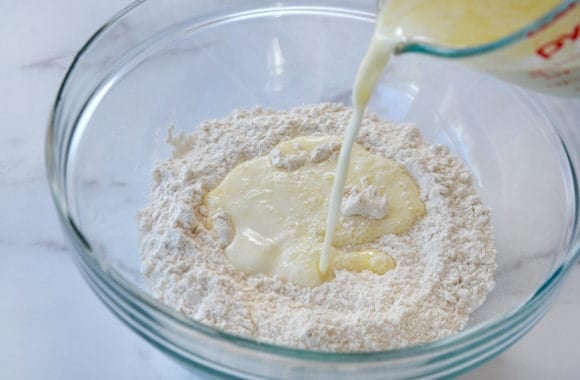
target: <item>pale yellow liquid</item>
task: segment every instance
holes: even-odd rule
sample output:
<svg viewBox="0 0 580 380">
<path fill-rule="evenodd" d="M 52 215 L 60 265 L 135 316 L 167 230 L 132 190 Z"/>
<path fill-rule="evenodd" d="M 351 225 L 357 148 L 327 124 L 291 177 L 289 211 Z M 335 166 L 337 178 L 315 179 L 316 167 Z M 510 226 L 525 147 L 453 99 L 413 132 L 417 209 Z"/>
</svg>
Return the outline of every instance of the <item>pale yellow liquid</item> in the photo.
<svg viewBox="0 0 580 380">
<path fill-rule="evenodd" d="M 347 178 L 352 147 L 358 134 L 363 114 L 369 99 L 390 57 L 393 53 L 399 41 L 396 37 L 392 39 L 382 38 L 375 33 L 372 39 L 368 50 L 359 68 L 355 81 L 353 93 L 353 113 L 343 141 L 336 170 L 336 176 L 330 197 L 326 227 L 326 231 L 319 262 L 318 269 L 323 276 L 327 273 L 331 256 L 335 233 L 340 214 L 340 210 Z"/>
<path fill-rule="evenodd" d="M 559 4 L 560 0 L 387 0 L 377 20 L 376 34 L 390 38 L 394 36 L 404 39 L 422 40 L 440 45 L 444 45 L 456 48 L 478 46 L 498 40 L 521 29 L 546 14 Z"/>
<path fill-rule="evenodd" d="M 326 214 L 328 207 L 326 197 L 333 184 L 337 159 L 332 157 L 319 161 L 309 159 L 314 149 L 329 142 L 339 143 L 341 138 L 304 136 L 280 144 L 275 148 L 281 157 L 299 157 L 304 159 L 290 169 L 273 166 L 271 156 L 258 157 L 243 163 L 232 169 L 220 184 L 206 196 L 205 202 L 209 209 L 209 221 L 220 210 L 227 214 L 235 230 L 232 242 L 224 249 L 229 261 L 240 270 L 252 274 L 261 273 L 273 275 L 302 286 L 313 287 L 332 277 L 334 270 L 367 271 L 382 274 L 396 266 L 394 259 L 382 252 L 363 247 L 385 234 L 403 232 L 412 226 L 425 212 L 416 183 L 402 166 L 382 156 L 369 152 L 357 144 L 353 146 L 347 184 L 359 188 L 373 186 L 379 196 L 385 196 L 388 202 L 387 214 L 379 218 L 371 218 L 359 215 L 343 216 L 346 223 L 340 225 L 336 230 L 330 266 L 333 270 L 323 273 L 317 270 L 325 229 Z"/>
<path fill-rule="evenodd" d="M 330 197 L 326 233 L 319 264 L 319 271 L 324 275 L 328 270 L 337 222 L 338 222 L 350 157 L 350 149 L 358 134 L 362 117 L 368 101 L 390 58 L 396 51 L 397 47 L 410 39 L 429 41 L 457 48 L 482 45 L 499 39 L 522 28 L 540 17 L 555 7 L 560 2 L 556 0 L 387 0 L 377 19 L 376 27 L 367 52 L 359 67 L 353 89 L 353 115 L 345 135 L 338 163 L 336 177 Z"/>
<path fill-rule="evenodd" d="M 210 217 L 221 210 L 227 214 L 235 231 L 231 242 L 225 249 L 228 259 L 239 269 L 248 273 L 262 273 L 276 276 L 303 286 L 315 286 L 332 277 L 333 270 L 370 271 L 382 275 L 397 265 L 392 257 L 372 249 L 347 249 L 347 246 L 363 246 L 384 234 L 405 232 L 424 214 L 425 208 L 419 197 L 419 191 L 414 181 L 401 166 L 385 158 L 373 154 L 355 144 L 362 117 L 369 99 L 386 65 L 399 46 L 410 38 L 428 41 L 457 48 L 481 45 L 496 40 L 521 28 L 553 8 L 558 2 L 554 0 L 487 1 L 477 0 L 390 0 L 378 17 L 375 32 L 357 74 L 353 89 L 353 113 L 337 160 L 331 159 L 313 163 L 305 159 L 291 169 L 273 167 L 270 156 L 260 157 L 244 163 L 233 169 L 218 187 L 208 194 L 205 201 L 210 211 Z M 377 219 L 350 215 L 348 231 L 340 222 L 342 198 L 347 184 L 354 185 L 370 182 L 388 199 L 389 208 L 385 216 Z M 283 155 L 309 154 L 318 146 L 334 139 L 329 137 L 303 137 L 278 145 L 277 150 Z M 530 47 L 524 44 L 507 55 L 527 54 Z M 548 26 L 552 34 L 566 29 L 560 26 Z M 327 203 L 325 195 L 331 193 Z"/>
<path fill-rule="evenodd" d="M 408 42 L 419 42 L 456 49 L 470 47 L 476 47 L 497 41 L 513 33 L 531 25 L 561 4 L 558 0 L 395 0 L 388 0 L 378 19 L 375 36 L 383 36 L 391 39 L 395 37 Z M 580 97 L 580 3 L 573 3 L 560 10 L 543 24 L 530 31 L 525 38 L 494 51 L 460 60 L 465 64 L 490 73 L 495 76 L 536 90 L 561 96 Z"/>
</svg>

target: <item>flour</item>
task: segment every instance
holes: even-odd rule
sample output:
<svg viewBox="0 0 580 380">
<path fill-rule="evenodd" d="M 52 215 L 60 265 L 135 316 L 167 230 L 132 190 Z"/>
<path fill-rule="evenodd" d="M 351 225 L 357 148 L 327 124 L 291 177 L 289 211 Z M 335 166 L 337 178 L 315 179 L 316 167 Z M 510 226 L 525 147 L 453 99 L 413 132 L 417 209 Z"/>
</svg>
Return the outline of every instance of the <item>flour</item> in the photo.
<svg viewBox="0 0 580 380">
<path fill-rule="evenodd" d="M 212 219 L 213 225 L 212 227 L 214 232 L 215 232 L 217 241 L 220 248 L 225 248 L 230 244 L 233 239 L 234 235 L 234 228 L 231 222 L 229 217 L 223 210 L 219 209 L 214 215 Z"/>
<path fill-rule="evenodd" d="M 282 154 L 280 150 L 275 148 L 271 151 L 270 156 L 271 161 L 273 166 L 277 168 L 285 169 L 289 171 L 295 170 L 302 166 L 306 163 L 307 159 L 305 152 L 289 155 Z"/>
<path fill-rule="evenodd" d="M 333 154 L 337 154 L 341 148 L 341 144 L 336 142 L 328 142 L 330 143 L 325 143 L 314 148 L 311 153 L 310 158 L 311 163 L 317 163 L 325 160 L 330 158 Z"/>
<path fill-rule="evenodd" d="M 302 135 L 342 135 L 349 121 L 351 111 L 337 104 L 321 104 L 297 108 L 287 112 L 258 109 L 235 112 L 225 119 L 205 121 L 194 134 L 169 136 L 168 141 L 176 147 L 171 159 L 157 163 L 153 172 L 152 192 L 148 206 L 139 213 L 140 241 L 143 274 L 156 298 L 193 319 L 228 332 L 276 344 L 323 351 L 377 351 L 428 342 L 450 335 L 463 328 L 471 312 L 481 304 L 494 285 L 493 276 L 496 266 L 489 210 L 482 204 L 472 184 L 470 173 L 444 146 L 427 146 L 414 126 L 390 124 L 368 114 L 364 117 L 358 141 L 364 148 L 402 163 L 417 181 L 427 213 L 404 235 L 386 235 L 360 248 L 381 250 L 396 261 L 396 267 L 383 275 L 337 270 L 335 278 L 315 288 L 305 288 L 262 274 L 248 275 L 238 270 L 228 261 L 223 248 L 229 244 L 235 229 L 224 214 L 207 221 L 207 210 L 203 204 L 203 196 L 217 186 L 233 167 L 249 159 L 270 154 L 275 144 Z M 301 157 L 297 159 L 323 160 L 341 147 L 333 146 L 313 157 Z"/>
<path fill-rule="evenodd" d="M 362 189 L 357 186 L 346 186 L 345 193 L 341 208 L 341 215 L 348 216 L 358 215 L 373 219 L 381 219 L 387 215 L 388 210 L 387 199 L 385 195 L 379 193 L 375 186 L 366 184 Z"/>
</svg>

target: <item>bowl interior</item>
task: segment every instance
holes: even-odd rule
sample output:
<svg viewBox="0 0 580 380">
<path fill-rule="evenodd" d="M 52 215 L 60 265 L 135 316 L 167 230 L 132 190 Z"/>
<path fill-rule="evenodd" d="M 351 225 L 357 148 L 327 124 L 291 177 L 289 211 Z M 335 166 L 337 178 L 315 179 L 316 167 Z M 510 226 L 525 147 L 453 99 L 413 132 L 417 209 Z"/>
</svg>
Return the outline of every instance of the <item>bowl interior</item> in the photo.
<svg viewBox="0 0 580 380">
<path fill-rule="evenodd" d="M 170 148 L 165 141 L 168 126 L 175 126 L 177 130 L 191 132 L 205 119 L 223 117 L 236 108 L 267 107 L 286 109 L 303 104 L 326 102 L 350 103 L 351 83 L 374 26 L 372 15 L 329 8 L 293 9 L 229 14 L 203 23 L 196 19 L 168 28 L 117 58 L 108 76 L 104 77 L 79 117 L 69 156 L 67 170 L 67 194 L 71 215 L 93 251 L 108 268 L 117 272 L 149 294 L 141 274 L 137 237 L 136 214 L 147 202 L 153 162 L 169 157 Z M 572 207 L 574 196 L 569 165 L 553 124 L 524 92 L 484 74 L 465 68 L 458 63 L 414 55 L 393 58 L 370 104 L 369 110 L 388 120 L 415 123 L 429 142 L 447 145 L 472 171 L 476 185 L 485 202 L 492 208 L 498 267 L 495 289 L 469 322 L 473 325 L 504 316 L 530 298 L 549 275 L 563 260 L 568 247 L 574 215 Z"/>
</svg>

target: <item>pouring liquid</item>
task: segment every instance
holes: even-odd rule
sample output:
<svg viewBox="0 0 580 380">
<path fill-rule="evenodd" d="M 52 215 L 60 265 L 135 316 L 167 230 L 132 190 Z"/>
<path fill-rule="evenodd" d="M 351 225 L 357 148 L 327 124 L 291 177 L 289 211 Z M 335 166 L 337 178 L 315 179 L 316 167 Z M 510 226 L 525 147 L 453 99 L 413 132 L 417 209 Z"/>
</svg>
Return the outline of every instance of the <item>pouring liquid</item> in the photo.
<svg viewBox="0 0 580 380">
<path fill-rule="evenodd" d="M 353 113 L 345 134 L 337 165 L 335 180 L 330 196 L 325 236 L 319 263 L 319 272 L 324 275 L 328 271 L 334 236 L 340 213 L 352 147 L 356 139 L 367 103 L 381 75 L 391 56 L 406 43 L 413 41 L 425 42 L 457 49 L 483 45 L 497 40 L 521 29 L 538 19 L 561 3 L 557 0 L 507 0 L 503 1 L 489 0 L 388 0 L 377 18 L 377 23 L 366 54 L 359 67 L 354 84 L 352 97 Z M 527 38 L 521 42 L 499 50 L 496 54 L 483 55 L 468 62 L 473 65 L 514 82 L 563 95 L 580 95 L 580 46 L 575 42 L 580 41 L 580 6 L 573 2 L 555 17 L 528 34 Z"/>
<path fill-rule="evenodd" d="M 358 134 L 366 105 L 384 69 L 399 43 L 400 39 L 396 37 L 392 38 L 386 38 L 375 33 L 365 56 L 359 68 L 355 81 L 353 93 L 353 112 L 343 141 L 338 160 L 335 178 L 329 201 L 326 231 L 319 263 L 319 270 L 322 275 L 326 274 L 329 266 L 332 244 L 340 213 L 352 148 Z"/>
</svg>

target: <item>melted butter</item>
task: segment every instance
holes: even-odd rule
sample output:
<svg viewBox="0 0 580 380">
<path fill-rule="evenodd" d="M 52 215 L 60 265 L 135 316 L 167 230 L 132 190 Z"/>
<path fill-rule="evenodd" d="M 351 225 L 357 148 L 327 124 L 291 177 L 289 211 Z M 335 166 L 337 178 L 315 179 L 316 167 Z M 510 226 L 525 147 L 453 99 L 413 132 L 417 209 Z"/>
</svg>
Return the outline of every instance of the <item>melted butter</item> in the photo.
<svg viewBox="0 0 580 380">
<path fill-rule="evenodd" d="M 371 242 L 380 236 L 390 233 L 400 234 L 409 229 L 425 212 L 417 186 L 412 178 L 402 166 L 386 158 L 367 151 L 354 143 L 346 185 L 360 188 L 374 186 L 379 194 L 385 195 L 388 202 L 388 212 L 382 219 L 373 219 L 359 215 L 339 216 L 336 231 L 330 251 L 331 270 L 321 273 L 318 269 L 320 254 L 322 250 L 328 206 L 328 195 L 334 182 L 337 159 L 332 157 L 316 162 L 311 161 L 312 151 L 325 144 L 339 143 L 341 139 L 334 137 L 301 137 L 279 144 L 271 155 L 257 158 L 244 162 L 230 171 L 221 184 L 206 196 L 205 202 L 209 209 L 209 220 L 220 208 L 228 215 L 234 228 L 233 239 L 224 251 L 233 265 L 244 272 L 276 275 L 283 279 L 304 286 L 315 286 L 332 277 L 335 269 L 357 271 L 368 270 L 381 275 L 395 266 L 394 260 L 383 253 L 368 250 L 357 251 L 351 247 Z M 281 157 L 280 168 L 273 165 L 274 157 Z M 292 162 L 291 171 L 284 164 Z"/>
<path fill-rule="evenodd" d="M 335 270 L 343 269 L 357 272 L 361 272 L 365 270 L 381 275 L 396 267 L 396 262 L 392 257 L 376 249 L 370 249 L 366 250 L 350 252 L 345 252 L 334 257 L 333 262 L 333 266 Z"/>
</svg>

